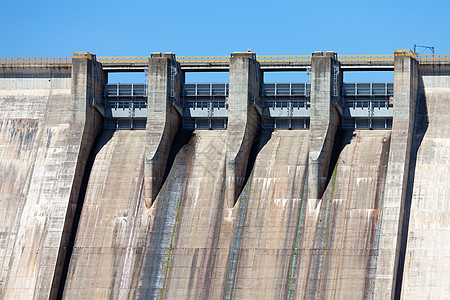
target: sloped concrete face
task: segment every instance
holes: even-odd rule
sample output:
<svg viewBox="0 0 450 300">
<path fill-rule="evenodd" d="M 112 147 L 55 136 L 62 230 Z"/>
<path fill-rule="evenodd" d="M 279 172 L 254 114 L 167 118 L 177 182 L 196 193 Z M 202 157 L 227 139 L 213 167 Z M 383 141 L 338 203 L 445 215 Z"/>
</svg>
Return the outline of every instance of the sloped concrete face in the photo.
<svg viewBox="0 0 450 300">
<path fill-rule="evenodd" d="M 348 130 L 339 132 L 336 138 L 336 142 L 341 150 L 337 160 L 333 161 L 331 178 L 320 201 L 309 199 L 305 210 L 304 233 L 302 240 L 299 261 L 300 266 L 295 294 L 299 299 L 361 299 L 370 298 L 373 292 L 373 284 L 375 277 L 379 238 L 382 233 L 381 228 L 381 219 L 387 164 L 390 142 L 390 131 L 381 131 Z"/>
<path fill-rule="evenodd" d="M 150 219 L 146 233 L 147 238 L 143 249 L 144 253 L 141 264 L 137 266 L 140 272 L 136 286 L 137 292 L 134 296 L 144 299 L 200 299 L 208 297 L 215 299 L 217 295 L 216 289 L 220 290 L 224 269 L 216 266 L 217 262 L 223 255 L 221 248 L 224 244 L 228 246 L 227 240 L 221 236 L 224 227 L 227 228 L 225 205 L 225 185 L 226 131 L 195 131 L 187 144 L 182 147 L 175 158 L 174 162 L 167 178 L 154 204 L 147 213 Z"/>
<path fill-rule="evenodd" d="M 2 142 L 1 153 L 3 167 L 0 172 L 6 172 L 5 177 L 11 179 L 1 182 L 0 186 L 6 201 L 2 201 L 1 213 L 7 221 L 0 243 L 2 247 L 1 255 L 2 265 L 0 292 L 5 299 L 54 298 L 57 292 L 75 205 L 78 199 L 79 186 L 90 146 L 101 124 L 101 118 L 88 108 L 88 97 L 94 97 L 94 83 L 101 85 L 100 80 L 93 80 L 88 87 L 87 82 L 91 80 L 95 63 L 86 59 L 78 62 L 75 58 L 72 68 L 68 67 L 52 68 L 2 67 L 0 73 L 0 101 L 2 109 L 0 113 Z M 14 172 L 18 176 L 10 177 L 9 172 Z"/>
<path fill-rule="evenodd" d="M 234 209 L 234 219 L 233 234 L 226 260 L 226 275 L 221 298 L 230 299 L 286 299 L 294 295 L 298 271 L 301 267 L 298 263 L 304 227 L 307 189 L 307 176 L 309 136 L 309 131 L 269 131 L 262 134 L 260 141 L 259 149 L 252 172 Z"/>
<path fill-rule="evenodd" d="M 409 224 L 401 294 L 401 299 L 446 299 L 450 293 L 450 233 L 450 189 L 450 132 L 449 128 L 450 112 L 450 83 L 449 68 L 431 65 L 419 67 L 419 88 L 412 150 L 411 165 L 412 178 L 407 188 L 411 189 Z"/>
<path fill-rule="evenodd" d="M 133 281 L 137 275 L 134 271 L 134 266 L 139 263 L 139 257 L 138 245 L 145 241 L 145 236 L 140 235 L 145 230 L 139 230 L 140 218 L 142 211 L 142 194 L 144 167 L 145 131 L 105 131 L 100 138 L 95 149 L 95 158 L 90 175 L 69 269 L 64 291 L 64 299 L 82 299 L 92 297 L 96 299 L 124 299 L 134 290 Z"/>
</svg>

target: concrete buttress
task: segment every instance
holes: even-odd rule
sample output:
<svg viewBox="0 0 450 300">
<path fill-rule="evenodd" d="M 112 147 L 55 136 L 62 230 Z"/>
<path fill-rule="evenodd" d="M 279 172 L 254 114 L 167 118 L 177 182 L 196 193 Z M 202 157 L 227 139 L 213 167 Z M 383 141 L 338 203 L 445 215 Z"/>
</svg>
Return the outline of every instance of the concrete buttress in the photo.
<svg viewBox="0 0 450 300">
<path fill-rule="evenodd" d="M 261 80 L 259 64 L 254 53 L 248 52 L 237 52 L 231 55 L 230 62 L 228 113 L 228 128 L 227 143 L 226 176 L 227 180 L 226 185 L 227 201 L 228 207 L 233 207 L 238 198 L 243 186 L 247 169 L 249 155 L 255 137 L 259 127 L 259 117 L 255 108 L 250 103 L 251 99 L 255 104 L 259 96 Z"/>
<path fill-rule="evenodd" d="M 410 170 L 414 173 L 413 180 L 409 179 L 408 186 L 410 190 L 408 194 L 410 216 L 408 226 L 403 231 L 403 240 L 406 240 L 403 280 L 401 286 L 401 299 L 444 299 L 449 297 L 450 293 L 450 232 L 450 134 L 449 126 L 450 114 L 450 69 L 448 65 L 429 63 L 431 64 L 419 64 L 419 83 L 414 133 L 412 144 Z"/>
<path fill-rule="evenodd" d="M 387 172 L 385 195 L 382 208 L 382 224 L 379 251 L 376 269 L 376 274 L 373 295 L 374 299 L 394 299 L 398 263 L 399 261 L 401 232 L 403 220 L 409 170 L 411 146 L 411 142 L 413 134 L 414 118 L 418 84 L 418 64 L 416 60 L 409 56 L 403 56 L 395 55 L 394 84 L 394 111 L 389 158 L 389 162 Z"/>
<path fill-rule="evenodd" d="M 175 108 L 171 103 L 171 99 L 179 98 L 181 89 L 180 79 L 181 75 L 178 64 L 175 59 L 175 56 L 170 53 L 161 54 L 155 52 L 149 60 L 148 77 L 148 100 L 147 137 L 145 161 L 144 198 L 146 206 L 150 207 L 159 191 L 163 182 L 163 178 L 165 173 L 167 160 L 174 136 L 178 130 L 181 123 L 181 119 Z"/>
</svg>

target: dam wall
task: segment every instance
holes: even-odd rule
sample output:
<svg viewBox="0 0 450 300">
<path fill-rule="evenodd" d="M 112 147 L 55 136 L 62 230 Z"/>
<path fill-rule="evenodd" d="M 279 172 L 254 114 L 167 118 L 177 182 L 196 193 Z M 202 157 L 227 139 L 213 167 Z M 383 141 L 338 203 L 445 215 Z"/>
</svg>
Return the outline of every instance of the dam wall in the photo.
<svg viewBox="0 0 450 300">
<path fill-rule="evenodd" d="M 333 52 L 315 52 L 311 58 L 311 84 L 296 120 L 291 105 L 279 109 L 291 111 L 288 122 L 303 120 L 302 128 L 288 126 L 292 130 L 266 126 L 262 119 L 271 116 L 265 103 L 263 72 L 278 69 L 278 65 L 269 65 L 250 52 L 236 52 L 227 61 L 209 65 L 184 65 L 171 53 L 155 53 L 143 63 L 148 70 L 146 130 L 111 130 L 104 127 L 107 73 L 112 67 L 89 53 L 76 54 L 68 65 L 0 66 L 0 213 L 5 221 L 0 226 L 0 254 L 2 265 L 0 280 L 0 298 L 71 299 L 219 299 L 434 299 L 447 297 L 450 283 L 443 275 L 449 272 L 448 211 L 448 108 L 450 63 L 421 61 L 413 54 L 396 52 L 392 65 L 382 67 L 394 69 L 393 97 L 383 113 L 392 113 L 392 126 L 360 128 L 347 128 L 342 120 L 348 118 L 342 73 L 350 67 Z M 219 97 L 225 98 L 224 107 L 204 107 L 205 111 L 226 109 L 225 127 L 208 130 L 185 128 L 184 123 L 184 72 L 210 67 L 227 69 L 231 78 Z M 288 63 L 285 67 L 305 68 L 302 61 L 299 65 Z M 273 124 L 281 124 L 285 120 L 279 117 Z"/>
</svg>

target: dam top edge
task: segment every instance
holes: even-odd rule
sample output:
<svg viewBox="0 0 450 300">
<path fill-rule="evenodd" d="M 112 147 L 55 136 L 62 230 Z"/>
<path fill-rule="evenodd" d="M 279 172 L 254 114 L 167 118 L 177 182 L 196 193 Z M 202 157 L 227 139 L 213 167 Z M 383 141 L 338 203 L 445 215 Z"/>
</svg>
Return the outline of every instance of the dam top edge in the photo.
<svg viewBox="0 0 450 300">
<path fill-rule="evenodd" d="M 74 52 L 72 57 L 0 57 L 0 66 L 19 66 L 42 65 L 58 66 L 71 65 L 73 58 L 85 58 L 97 61 L 106 67 L 122 66 L 135 67 L 141 67 L 146 65 L 151 57 L 162 57 L 166 58 L 173 57 L 183 66 L 193 66 L 204 67 L 208 66 L 215 67 L 222 66 L 227 68 L 230 62 L 230 58 L 235 54 L 241 54 L 241 52 L 232 53 L 228 55 L 188 56 L 176 56 L 172 53 L 166 53 L 162 55 L 159 53 L 155 53 L 150 56 L 100 56 L 87 52 Z M 278 66 L 311 66 L 311 61 L 313 56 L 324 56 L 333 57 L 340 62 L 342 66 L 351 65 L 362 65 L 386 66 L 393 65 L 395 56 L 409 56 L 415 59 L 421 64 L 432 64 L 441 63 L 450 64 L 450 54 L 417 54 L 410 50 L 395 50 L 394 54 L 347 54 L 339 55 L 335 52 L 329 52 L 324 53 L 319 51 L 312 53 L 312 55 L 257 55 L 249 50 L 260 64 L 263 69 Z"/>
</svg>

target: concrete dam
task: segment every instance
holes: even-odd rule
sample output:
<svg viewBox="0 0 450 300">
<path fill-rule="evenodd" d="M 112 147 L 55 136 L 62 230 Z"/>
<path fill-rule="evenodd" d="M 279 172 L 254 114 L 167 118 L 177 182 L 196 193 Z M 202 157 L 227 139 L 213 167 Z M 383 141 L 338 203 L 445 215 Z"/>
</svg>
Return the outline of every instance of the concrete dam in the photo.
<svg viewBox="0 0 450 300">
<path fill-rule="evenodd" d="M 148 57 L 100 57 L 84 51 L 69 58 L 0 58 L 0 295 L 1 299 L 420 299 L 448 299 L 450 291 L 450 55 L 418 55 L 411 51 L 397 50 L 391 55 L 338 55 L 333 52 L 315 52 L 311 55 L 259 56 L 251 52 L 234 52 L 230 56 L 178 57 L 171 53 L 154 53 Z M 344 72 L 393 71 L 394 82 L 344 83 Z M 308 82 L 272 83 L 263 81 L 265 72 L 305 71 L 308 75 Z M 228 83 L 186 83 L 187 72 L 229 72 Z M 146 84 L 108 84 L 108 74 L 116 72 L 146 72 Z"/>
</svg>

